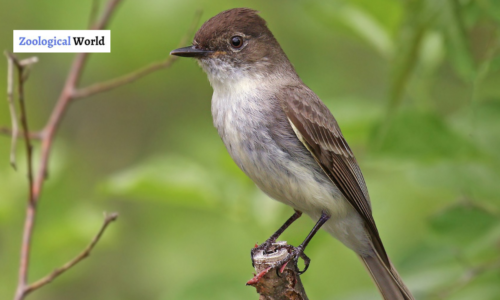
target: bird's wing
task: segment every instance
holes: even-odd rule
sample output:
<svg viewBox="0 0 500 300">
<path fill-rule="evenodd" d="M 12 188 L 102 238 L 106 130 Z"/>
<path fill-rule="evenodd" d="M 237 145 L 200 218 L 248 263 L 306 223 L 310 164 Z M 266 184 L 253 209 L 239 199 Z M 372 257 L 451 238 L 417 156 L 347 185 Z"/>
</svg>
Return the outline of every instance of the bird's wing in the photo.
<svg viewBox="0 0 500 300">
<path fill-rule="evenodd" d="M 350 148 L 345 140 L 335 119 L 329 110 L 317 96 L 317 95 L 304 85 L 287 86 L 279 92 L 277 97 L 292 126 L 298 138 L 311 153 L 328 177 L 341 191 L 346 198 L 365 221 L 365 225 L 371 237 L 374 247 L 388 267 L 390 264 L 373 218 L 369 196 L 363 176 L 355 158 Z"/>
</svg>

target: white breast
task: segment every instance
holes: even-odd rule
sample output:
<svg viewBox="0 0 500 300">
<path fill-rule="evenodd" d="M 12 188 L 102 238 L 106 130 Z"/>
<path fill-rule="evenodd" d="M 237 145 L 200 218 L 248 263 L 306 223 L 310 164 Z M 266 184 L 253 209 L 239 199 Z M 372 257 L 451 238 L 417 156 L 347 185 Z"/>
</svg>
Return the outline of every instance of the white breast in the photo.
<svg viewBox="0 0 500 300">
<path fill-rule="evenodd" d="M 362 220 L 335 185 L 331 183 L 318 165 L 306 150 L 303 156 L 297 157 L 284 150 L 281 143 L 273 138 L 272 130 L 275 125 L 276 114 L 272 109 L 281 109 L 280 105 L 272 101 L 277 101 L 269 91 L 273 91 L 272 81 L 258 80 L 247 78 L 222 82 L 211 78 L 211 82 L 214 89 L 212 100 L 212 111 L 214 124 L 218 131 L 229 153 L 238 166 L 254 181 L 261 190 L 271 197 L 309 215 L 314 219 L 318 219 L 322 211 L 328 212 L 332 218 L 324 225 L 325 229 L 349 247 L 359 253 L 368 251 L 366 237 Z M 288 119 L 283 114 L 283 120 L 288 123 Z M 290 126 L 290 134 L 295 134 Z M 301 145 L 298 140 L 296 146 Z"/>
<path fill-rule="evenodd" d="M 318 165 L 316 170 L 312 170 L 306 162 L 298 160 L 282 149 L 273 138 L 271 132 L 275 113 L 271 110 L 280 108 L 270 102 L 277 101 L 271 94 L 265 91 L 270 90 L 266 86 L 248 79 L 242 79 L 230 85 L 225 84 L 221 86 L 214 85 L 214 92 L 212 100 L 212 112 L 214 119 L 214 123 L 232 158 L 243 171 L 266 193 L 273 198 L 303 211 L 321 210 L 331 206 L 333 202 L 340 202 L 333 199 L 340 193 L 324 175 Z M 339 207 L 341 215 L 347 212 L 345 207 Z M 319 170 L 322 175 L 315 174 Z"/>
</svg>

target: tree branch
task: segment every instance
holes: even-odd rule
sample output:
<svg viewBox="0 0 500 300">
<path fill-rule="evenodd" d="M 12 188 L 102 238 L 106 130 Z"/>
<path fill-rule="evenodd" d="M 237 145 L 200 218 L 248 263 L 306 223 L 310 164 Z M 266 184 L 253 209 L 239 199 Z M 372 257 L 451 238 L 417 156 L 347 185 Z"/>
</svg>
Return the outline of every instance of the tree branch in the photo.
<svg viewBox="0 0 500 300">
<path fill-rule="evenodd" d="M 24 83 L 27 78 L 25 71 L 32 64 L 37 62 L 37 58 L 32 58 L 19 61 L 16 56 L 6 51 L 5 52 L 9 62 L 9 75 L 11 78 L 10 86 L 8 86 L 8 94 L 12 103 L 9 103 L 15 118 L 15 113 L 13 99 L 13 65 L 17 66 L 17 71 L 18 75 L 17 80 L 18 94 L 20 109 L 20 119 L 23 131 L 23 135 L 26 147 L 28 183 L 29 187 L 29 196 L 26 214 L 25 225 L 23 235 L 23 239 L 21 251 L 21 257 L 18 281 L 18 285 L 16 293 L 16 300 L 18 295 L 22 295 L 24 287 L 27 281 L 27 275 L 29 263 L 29 246 L 31 242 L 31 232 L 33 227 L 36 207 L 36 204 L 33 192 L 33 160 L 32 147 L 30 138 L 27 114 L 24 95 Z M 17 134 L 16 130 L 13 130 L 13 140 L 17 140 Z M 15 151 L 14 147 L 11 151 Z"/>
<path fill-rule="evenodd" d="M 100 239 L 109 224 L 117 219 L 118 215 L 117 213 L 112 213 L 108 215 L 106 213 L 104 222 L 99 231 L 88 246 L 78 255 L 73 259 L 44 277 L 26 287 L 24 293 L 26 295 L 39 288 L 51 282 L 56 278 L 77 264 L 84 259 L 88 257 L 93 249 Z"/>
<path fill-rule="evenodd" d="M 96 17 L 99 9 L 99 0 L 92 0 L 92 4 L 91 9 L 89 16 L 89 19 L 88 28 L 91 28 L 92 26 L 95 22 Z"/>
<path fill-rule="evenodd" d="M 77 55 L 70 71 L 64 88 L 47 124 L 42 132 L 42 150 L 39 171 L 37 177 L 33 178 L 32 153 L 32 149 L 30 138 L 24 101 L 24 82 L 28 76 L 24 72 L 24 67 L 29 65 L 36 60 L 30 60 L 30 59 L 19 61 L 12 55 L 10 55 L 11 60 L 17 65 L 19 76 L 19 95 L 21 110 L 21 120 L 24 131 L 24 139 L 27 147 L 28 163 L 29 195 L 29 202 L 27 206 L 22 241 L 18 283 L 14 300 L 22 300 L 25 298 L 27 285 L 31 244 L 32 237 L 36 213 L 36 206 L 40 196 L 43 184 L 47 171 L 48 159 L 54 135 L 68 104 L 75 86 L 78 82 L 88 53 L 82 53 Z M 92 28 L 99 29 L 106 25 L 112 13 L 121 0 L 110 0 L 107 5 L 102 16 Z"/>
<path fill-rule="evenodd" d="M 298 271 L 294 263 L 288 263 L 279 278 L 278 273 L 277 275 L 278 270 L 272 266 L 277 262 L 283 259 L 288 255 L 287 244 L 286 242 L 280 242 L 272 245 L 280 245 L 280 249 L 273 253 L 267 254 L 262 251 L 256 252 L 252 258 L 253 258 L 255 270 L 258 273 L 251 280 L 247 282 L 247 285 L 254 286 L 260 295 L 259 300 L 308 300 L 305 290 L 300 279 Z"/>
<path fill-rule="evenodd" d="M 8 65 L 7 72 L 7 100 L 9 105 L 9 109 L 11 118 L 11 125 L 12 129 L 10 133 L 12 138 L 11 142 L 10 159 L 10 163 L 13 168 L 17 170 L 16 161 L 16 153 L 17 137 L 19 133 L 17 116 L 14 103 L 13 88 L 14 90 L 14 63 L 12 58 L 6 50 L 4 53 L 7 58 Z"/>
<path fill-rule="evenodd" d="M 76 90 L 72 95 L 73 99 L 85 98 L 95 94 L 105 92 L 129 83 L 133 82 L 158 70 L 169 68 L 179 57 L 177 56 L 169 56 L 168 58 L 162 61 L 156 62 L 125 75 L 107 81 L 94 84 L 85 88 Z M 198 10 L 195 15 L 190 27 L 186 34 L 182 37 L 180 44 L 182 46 L 186 44 L 196 28 L 201 16 L 202 11 Z"/>
<path fill-rule="evenodd" d="M 24 134 L 19 132 L 18 129 L 16 133 L 13 129 L 12 129 L 5 127 L 0 127 L 0 134 L 3 134 L 11 136 L 12 136 L 13 139 L 14 137 L 17 138 L 15 139 L 24 138 Z M 38 140 L 42 139 L 42 136 L 41 132 L 29 132 L 29 136 L 32 141 L 34 140 Z"/>
<path fill-rule="evenodd" d="M 155 63 L 131 73 L 103 83 L 97 83 L 86 88 L 78 90 L 78 84 L 87 60 L 88 53 L 80 53 L 76 55 L 68 74 L 65 84 L 44 128 L 38 132 L 29 132 L 24 95 L 24 83 L 28 76 L 31 65 L 37 61 L 37 57 L 19 60 L 12 54 L 6 52 L 9 63 L 7 93 L 13 121 L 11 130 L 4 128 L 0 128 L 0 133 L 11 134 L 13 141 L 11 156 L 11 163 L 16 161 L 14 155 L 16 138 L 23 138 L 26 145 L 28 161 L 29 201 L 26 210 L 20 258 L 18 283 L 14 300 L 23 300 L 27 294 L 45 285 L 89 255 L 90 252 L 99 239 L 108 224 L 115 219 L 117 215 L 111 215 L 99 233 L 90 245 L 76 258 L 33 284 L 27 286 L 31 244 L 38 202 L 40 198 L 43 186 L 48 173 L 48 164 L 55 135 L 70 103 L 75 99 L 85 97 L 112 89 L 139 79 L 155 71 L 170 67 L 177 57 L 170 57 L 163 61 Z M 97 30 L 102 29 L 106 26 L 121 0 L 108 0 L 102 14 L 89 29 Z M 21 136 L 19 132 L 13 101 L 13 79 L 13 65 L 17 66 L 18 72 L 18 92 L 21 111 L 20 116 L 23 131 Z M 36 177 L 33 168 L 31 139 L 37 139 L 41 141 L 41 153 Z M 182 39 L 181 44 L 185 44 L 196 27 L 201 15 L 199 10 L 188 32 Z M 94 14 L 98 5 L 97 0 L 93 2 L 92 14 Z"/>
<path fill-rule="evenodd" d="M 30 64 L 21 64 L 18 60 L 14 58 L 13 60 L 18 68 L 18 94 L 20 109 L 20 119 L 23 130 L 23 135 L 25 143 L 27 156 L 27 167 L 29 187 L 30 189 L 29 195 L 29 199 L 30 203 L 34 204 L 34 197 L 32 188 L 33 184 L 33 159 L 32 146 L 30 137 L 29 132 L 30 132 L 28 122 L 27 112 L 25 102 L 24 83 L 27 78 L 24 73 L 25 69 Z"/>
<path fill-rule="evenodd" d="M 31 243 L 36 213 L 36 206 L 40 196 L 42 188 L 47 172 L 48 160 L 53 140 L 54 135 L 70 100 L 73 91 L 80 78 L 88 53 L 80 53 L 76 57 L 71 68 L 64 87 L 57 103 L 43 131 L 43 135 L 41 147 L 41 156 L 38 174 L 34 179 L 31 158 L 31 146 L 25 113 L 22 84 L 24 80 L 22 64 L 18 64 L 19 72 L 19 96 L 22 110 L 21 117 L 25 133 L 24 136 L 27 147 L 28 155 L 28 175 L 30 186 L 29 195 L 29 203 L 27 207 L 22 240 L 18 285 L 16 291 L 15 300 L 21 300 L 25 298 L 26 294 L 26 286 L 28 278 L 29 262 Z M 92 29 L 101 29 L 107 24 L 113 12 L 121 0 L 110 0 L 107 5 L 102 16 L 94 25 Z"/>
</svg>

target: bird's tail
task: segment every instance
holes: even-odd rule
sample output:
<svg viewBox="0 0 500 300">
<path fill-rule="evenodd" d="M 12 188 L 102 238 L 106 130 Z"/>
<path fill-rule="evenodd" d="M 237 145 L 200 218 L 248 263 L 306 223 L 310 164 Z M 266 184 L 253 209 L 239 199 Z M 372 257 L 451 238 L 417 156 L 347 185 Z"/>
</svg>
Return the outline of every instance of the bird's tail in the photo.
<svg viewBox="0 0 500 300">
<path fill-rule="evenodd" d="M 384 300 L 414 300 L 414 298 L 409 290 L 404 283 L 396 270 L 392 265 L 392 262 L 388 267 L 382 260 L 378 254 L 374 256 L 359 256 L 364 263 L 372 278 L 379 290 Z"/>
</svg>

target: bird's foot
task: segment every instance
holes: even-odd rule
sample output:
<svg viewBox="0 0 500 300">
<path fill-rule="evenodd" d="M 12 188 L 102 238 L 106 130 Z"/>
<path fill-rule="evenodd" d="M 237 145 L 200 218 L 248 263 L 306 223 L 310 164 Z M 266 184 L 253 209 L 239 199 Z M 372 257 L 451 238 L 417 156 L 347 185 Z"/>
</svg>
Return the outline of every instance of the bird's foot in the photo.
<svg viewBox="0 0 500 300">
<path fill-rule="evenodd" d="M 302 246 L 295 247 L 290 245 L 286 245 L 281 248 L 286 247 L 289 253 L 284 259 L 283 259 L 275 263 L 274 266 L 276 268 L 277 274 L 281 278 L 280 274 L 284 271 L 286 267 L 289 262 L 293 261 L 298 274 L 300 275 L 306 272 L 309 266 L 311 261 L 309 257 L 305 254 Z M 298 264 L 299 257 L 303 259 L 305 266 L 302 271 L 299 269 Z"/>
<path fill-rule="evenodd" d="M 270 239 L 265 242 L 259 245 L 256 244 L 254 248 L 252 248 L 251 252 L 252 266 L 255 266 L 254 261 L 254 257 L 257 253 L 257 252 L 261 251 L 265 254 L 269 254 L 277 252 L 285 248 L 288 253 L 288 255 L 284 258 L 274 263 L 273 267 L 276 268 L 278 276 L 283 272 L 289 262 L 292 261 L 294 263 L 299 275 L 305 273 L 308 268 L 311 261 L 309 257 L 304 253 L 303 245 L 296 247 L 292 246 L 285 243 L 277 243 Z M 304 261 L 305 267 L 301 272 L 298 266 L 298 261 L 301 257 Z"/>
</svg>

